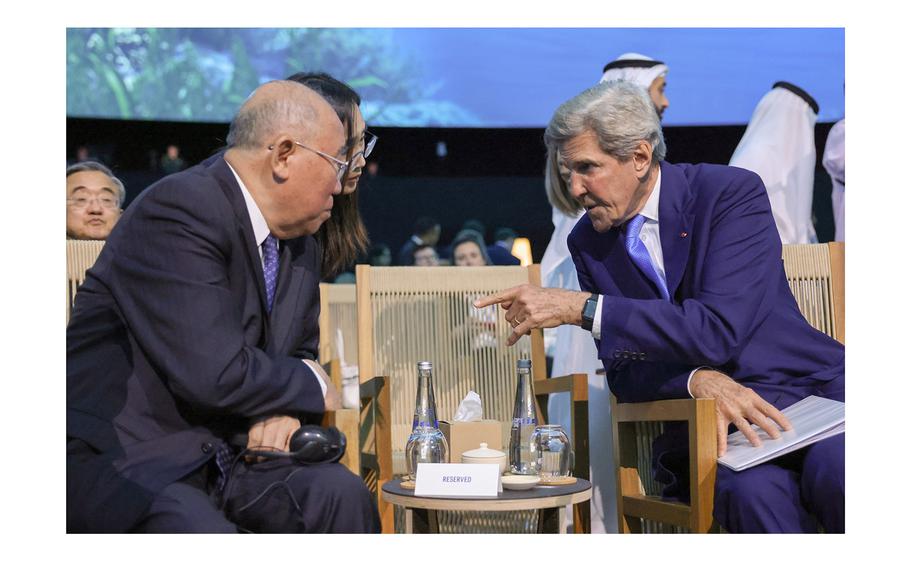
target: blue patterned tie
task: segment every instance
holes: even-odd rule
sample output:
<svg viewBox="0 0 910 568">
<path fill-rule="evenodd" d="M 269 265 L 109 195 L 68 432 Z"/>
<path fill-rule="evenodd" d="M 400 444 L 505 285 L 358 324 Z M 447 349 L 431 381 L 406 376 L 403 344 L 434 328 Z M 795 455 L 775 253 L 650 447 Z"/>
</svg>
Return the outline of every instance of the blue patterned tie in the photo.
<svg viewBox="0 0 910 568">
<path fill-rule="evenodd" d="M 269 233 L 262 245 L 263 259 L 263 266 L 266 289 L 267 304 L 269 312 L 272 308 L 277 284 L 278 266 L 278 239 Z"/>
<path fill-rule="evenodd" d="M 636 266 L 653 282 L 658 286 L 663 299 L 669 300 L 669 296 L 666 284 L 656 271 L 652 263 L 651 258 L 646 247 L 640 238 L 640 232 L 646 218 L 639 214 L 629 221 L 626 227 L 625 245 L 630 257 Z"/>
</svg>

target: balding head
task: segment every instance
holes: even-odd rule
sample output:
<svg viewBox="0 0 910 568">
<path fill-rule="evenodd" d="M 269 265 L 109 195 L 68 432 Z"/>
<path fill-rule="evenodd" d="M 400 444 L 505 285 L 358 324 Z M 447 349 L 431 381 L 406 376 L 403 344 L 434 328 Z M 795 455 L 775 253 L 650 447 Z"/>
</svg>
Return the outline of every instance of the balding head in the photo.
<svg viewBox="0 0 910 568">
<path fill-rule="evenodd" d="M 267 83 L 255 90 L 238 111 L 230 126 L 227 141 L 229 147 L 247 150 L 263 146 L 280 133 L 290 133 L 306 141 L 312 137 L 315 125 L 321 122 L 327 114 L 334 116 L 335 114 L 330 105 L 316 92 L 298 82 L 281 80 Z"/>
<path fill-rule="evenodd" d="M 334 196 L 341 191 L 340 177 L 345 165 L 346 141 L 342 124 L 333 108 L 316 92 L 296 82 L 288 81 L 275 81 L 263 85 L 254 92 L 238 111 L 231 125 L 227 141 L 230 147 L 225 154 L 225 159 L 238 175 L 264 217 L 272 234 L 281 240 L 314 234 L 330 215 Z"/>
</svg>

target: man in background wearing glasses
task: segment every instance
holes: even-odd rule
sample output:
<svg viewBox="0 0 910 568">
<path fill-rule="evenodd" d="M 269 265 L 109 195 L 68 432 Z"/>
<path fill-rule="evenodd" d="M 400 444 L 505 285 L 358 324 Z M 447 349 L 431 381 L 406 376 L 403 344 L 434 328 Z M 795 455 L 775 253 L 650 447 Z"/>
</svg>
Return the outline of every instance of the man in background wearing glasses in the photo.
<svg viewBox="0 0 910 568">
<path fill-rule="evenodd" d="M 321 250 L 313 235 L 329 216 L 347 167 L 347 143 L 341 123 L 328 103 L 309 88 L 292 81 L 273 81 L 258 88 L 241 107 L 230 126 L 225 154 L 156 182 L 130 204 L 79 292 L 67 331 L 67 532 L 378 532 L 380 522 L 369 492 L 360 478 L 329 458 L 316 465 L 302 465 L 289 456 L 251 460 L 250 451 L 288 452 L 290 438 L 303 421 L 317 421 L 325 410 L 341 408 L 341 397 L 316 361 L 317 349 Z"/>
<path fill-rule="evenodd" d="M 67 238 L 85 240 L 105 240 L 119 219 L 122 212 L 121 207 L 125 199 L 125 189 L 123 183 L 103 164 L 93 161 L 85 161 L 73 165 L 67 168 L 66 176 L 67 210 Z"/>
</svg>

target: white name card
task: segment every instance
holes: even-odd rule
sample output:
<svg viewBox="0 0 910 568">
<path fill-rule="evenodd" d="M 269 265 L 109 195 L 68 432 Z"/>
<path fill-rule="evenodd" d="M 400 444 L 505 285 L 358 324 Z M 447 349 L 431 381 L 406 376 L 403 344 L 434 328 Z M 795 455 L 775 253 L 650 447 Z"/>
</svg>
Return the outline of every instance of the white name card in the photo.
<svg viewBox="0 0 910 568">
<path fill-rule="evenodd" d="M 423 463 L 418 463 L 415 487 L 415 496 L 439 497 L 496 497 L 501 489 L 499 469 L 497 464 L 424 463 Z"/>
</svg>

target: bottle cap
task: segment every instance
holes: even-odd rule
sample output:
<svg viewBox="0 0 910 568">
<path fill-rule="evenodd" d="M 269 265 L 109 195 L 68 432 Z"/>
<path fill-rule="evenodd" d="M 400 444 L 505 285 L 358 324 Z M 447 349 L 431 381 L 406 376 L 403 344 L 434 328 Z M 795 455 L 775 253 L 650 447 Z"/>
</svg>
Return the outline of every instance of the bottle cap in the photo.
<svg viewBox="0 0 910 568">
<path fill-rule="evenodd" d="M 529 359 L 519 359 L 517 363 L 517 368 L 520 369 L 530 369 L 531 367 L 531 360 Z"/>
<path fill-rule="evenodd" d="M 428 361 L 419 361 L 417 364 L 418 370 L 432 370 L 433 367 L 432 362 Z"/>
</svg>

